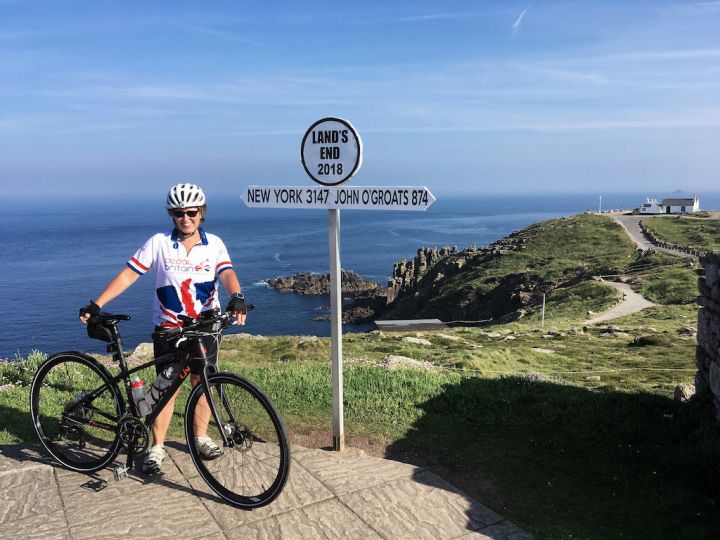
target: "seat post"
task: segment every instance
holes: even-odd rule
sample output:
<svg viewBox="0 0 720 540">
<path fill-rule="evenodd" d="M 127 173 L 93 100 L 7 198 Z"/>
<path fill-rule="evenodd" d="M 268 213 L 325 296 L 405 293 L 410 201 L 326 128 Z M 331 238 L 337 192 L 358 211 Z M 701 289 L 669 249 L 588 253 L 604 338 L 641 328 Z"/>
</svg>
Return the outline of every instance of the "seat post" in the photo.
<svg viewBox="0 0 720 540">
<path fill-rule="evenodd" d="M 127 369 L 122 349 L 121 338 L 116 323 L 113 322 L 108 324 L 112 334 L 113 340 L 107 347 L 108 352 L 113 352 L 113 361 L 117 361 L 124 373 Z"/>
</svg>

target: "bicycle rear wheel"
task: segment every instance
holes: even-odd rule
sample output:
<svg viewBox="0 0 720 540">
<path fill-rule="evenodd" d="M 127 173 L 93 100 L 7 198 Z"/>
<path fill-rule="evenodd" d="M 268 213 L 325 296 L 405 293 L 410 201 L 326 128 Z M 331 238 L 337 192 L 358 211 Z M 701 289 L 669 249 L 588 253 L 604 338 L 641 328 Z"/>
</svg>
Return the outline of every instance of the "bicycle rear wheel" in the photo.
<svg viewBox="0 0 720 540">
<path fill-rule="evenodd" d="M 185 413 L 185 426 L 188 449 L 201 476 L 216 493 L 229 503 L 239 508 L 253 508 L 263 506 L 274 500 L 280 493 L 288 478 L 290 463 L 290 450 L 284 425 L 272 402 L 261 390 L 248 380 L 230 373 L 214 373 L 209 378 L 213 399 L 221 425 L 217 425 L 208 406 L 202 384 L 196 385 L 189 398 Z M 221 457 L 205 461 L 194 439 L 197 434 L 203 435 L 202 420 L 195 422 L 196 417 L 210 418 L 206 433 L 218 445 L 222 444 L 221 428 L 233 445 L 224 448 Z"/>
<path fill-rule="evenodd" d="M 92 358 L 78 353 L 62 353 L 51 357 L 41 365 L 33 380 L 30 397 L 30 405 L 33 424 L 41 443 L 50 455 L 67 468 L 81 472 L 93 472 L 110 463 L 118 454 L 120 447 L 117 425 L 124 411 L 124 404 L 118 388 L 105 369 Z"/>
</svg>

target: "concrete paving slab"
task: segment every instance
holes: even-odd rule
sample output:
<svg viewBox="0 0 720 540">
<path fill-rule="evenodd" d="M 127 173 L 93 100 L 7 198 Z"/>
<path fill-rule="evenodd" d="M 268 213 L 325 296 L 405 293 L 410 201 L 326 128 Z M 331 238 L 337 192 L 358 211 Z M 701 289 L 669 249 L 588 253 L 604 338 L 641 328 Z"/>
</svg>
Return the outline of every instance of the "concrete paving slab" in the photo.
<svg viewBox="0 0 720 540">
<path fill-rule="evenodd" d="M 225 532 L 227 537 L 232 540 L 245 540 L 249 539 L 264 540 L 283 538 L 322 539 L 335 540 L 339 538 L 347 539 L 370 540 L 383 538 L 357 517 L 346 507 L 336 499 L 332 499 L 284 513 Z"/>
<path fill-rule="evenodd" d="M 71 539 L 64 511 L 60 510 L 46 515 L 29 517 L 24 519 L 14 520 L 0 525 L 0 538 L 16 538 L 24 540 L 40 540 Z"/>
<path fill-rule="evenodd" d="M 340 496 L 356 491 L 379 485 L 401 478 L 412 478 L 422 470 L 415 466 L 365 455 L 331 452 L 320 450 L 311 450 L 296 454 L 294 458 L 302 467 L 306 469 L 336 495 Z"/>
<path fill-rule="evenodd" d="M 100 498 L 93 504 L 68 508 L 66 512 L 71 534 L 74 539 L 93 538 L 190 538 L 221 537 L 222 531 L 211 515 L 190 489 L 166 489 L 163 485 L 139 494 Z"/>
<path fill-rule="evenodd" d="M 280 538 L 414 538 L 482 538 L 524 540 L 532 537 L 430 472 L 414 466 L 350 452 L 340 453 L 294 447 L 290 478 L 283 493 L 271 505 L 250 511 L 233 508 L 214 494 L 198 475 L 182 443 L 168 443 L 170 458 L 163 465 L 165 475 L 147 478 L 137 472 L 121 482 L 114 482 L 110 468 L 87 476 L 51 466 L 33 447 L 0 447 L 0 537 L 41 538 L 113 538 L 118 537 L 275 539 Z"/>
<path fill-rule="evenodd" d="M 227 504 L 212 491 L 201 477 L 194 477 L 188 480 L 197 493 L 203 495 L 205 505 L 225 531 L 230 531 L 235 528 L 268 518 L 275 515 L 286 512 L 332 498 L 333 494 L 315 478 L 294 462 L 291 467 L 289 478 L 280 496 L 270 505 L 251 510 L 244 510 L 233 507 Z"/>
<path fill-rule="evenodd" d="M 515 525 L 507 521 L 502 522 L 482 529 L 478 531 L 474 531 L 459 537 L 459 540 L 531 540 L 534 538 L 523 531 Z"/>
<path fill-rule="evenodd" d="M 66 508 L 81 507 L 96 504 L 102 504 L 106 501 L 119 500 L 123 496 L 138 497 L 144 497 L 147 491 L 159 487 L 182 490 L 192 494 L 192 489 L 179 470 L 171 460 L 166 460 L 163 464 L 162 474 L 149 476 L 133 470 L 127 478 L 120 481 L 115 480 L 111 469 L 103 469 L 89 475 L 58 468 L 56 474 L 61 495 Z"/>
<path fill-rule="evenodd" d="M 19 468 L 33 468 L 40 467 L 51 468 L 51 461 L 41 453 L 39 446 L 25 445 L 2 445 L 0 448 L 0 474 L 5 471 L 12 470 L 16 470 Z"/>
<path fill-rule="evenodd" d="M 191 478 L 199 475 L 190 455 L 184 442 L 180 443 L 180 442 L 171 441 L 165 443 L 165 448 L 168 455 L 185 478 Z"/>
<path fill-rule="evenodd" d="M 278 525 L 276 538 L 290 538 L 294 537 L 306 539 L 312 538 L 333 539 L 378 539 L 383 538 L 336 498 L 307 506 L 276 516 Z"/>
<path fill-rule="evenodd" d="M 503 521 L 502 517 L 471 499 L 432 473 L 426 471 L 420 473 L 411 479 L 405 478 L 389 483 L 341 496 L 340 500 L 364 521 L 371 524 L 383 537 L 395 539 L 405 538 L 419 539 L 454 538 L 489 525 Z"/>
<path fill-rule="evenodd" d="M 30 468 L 22 468 L 12 471 L 4 471 L 0 476 L 0 523 L 4 523 L 34 516 L 42 516 L 62 509 L 62 504 L 53 473 L 53 469 L 49 467 L 34 467 Z"/>
</svg>

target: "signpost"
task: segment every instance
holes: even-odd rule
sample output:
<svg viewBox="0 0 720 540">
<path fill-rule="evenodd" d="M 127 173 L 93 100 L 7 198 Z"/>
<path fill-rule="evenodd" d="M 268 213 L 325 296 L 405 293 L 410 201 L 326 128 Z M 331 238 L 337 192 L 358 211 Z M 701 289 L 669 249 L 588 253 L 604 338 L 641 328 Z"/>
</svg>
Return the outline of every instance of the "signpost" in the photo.
<svg viewBox="0 0 720 540">
<path fill-rule="evenodd" d="M 401 186 L 387 187 L 383 186 L 339 187 L 358 172 L 362 162 L 362 142 L 357 132 L 349 122 L 340 118 L 328 117 L 315 122 L 304 135 L 301 146 L 301 160 L 306 173 L 322 187 L 280 186 L 249 186 L 242 197 L 247 206 L 253 208 L 287 208 L 328 209 L 329 219 L 329 248 L 331 315 L 331 347 L 333 392 L 333 448 L 341 452 L 344 448 L 344 424 L 343 401 L 341 271 L 339 245 L 340 209 L 425 211 L 436 199 L 426 187 Z"/>
<path fill-rule="evenodd" d="M 315 209 L 347 209 L 421 211 L 427 209 L 436 199 L 426 187 L 406 186 L 396 186 L 390 187 L 380 186 L 337 187 L 263 186 L 249 186 L 242 197 L 246 205 L 253 208 L 292 208 Z"/>
</svg>

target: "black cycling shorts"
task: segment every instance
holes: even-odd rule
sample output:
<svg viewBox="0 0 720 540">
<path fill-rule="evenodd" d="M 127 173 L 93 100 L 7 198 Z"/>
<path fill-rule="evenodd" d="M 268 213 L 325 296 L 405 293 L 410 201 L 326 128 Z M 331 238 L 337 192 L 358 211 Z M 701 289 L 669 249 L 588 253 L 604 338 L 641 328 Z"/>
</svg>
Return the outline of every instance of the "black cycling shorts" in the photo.
<svg viewBox="0 0 720 540">
<path fill-rule="evenodd" d="M 157 358 L 172 352 L 178 351 L 172 344 L 162 337 L 162 332 L 168 329 L 156 325 L 153 337 L 153 343 L 154 357 Z M 220 334 L 216 337 L 212 336 L 206 336 L 201 339 L 207 351 L 207 363 L 216 367 L 219 347 Z M 191 373 L 198 375 L 200 374 L 200 362 L 191 362 L 192 369 Z M 158 375 L 166 366 L 164 365 L 160 366 L 156 365 L 155 368 Z"/>
</svg>

